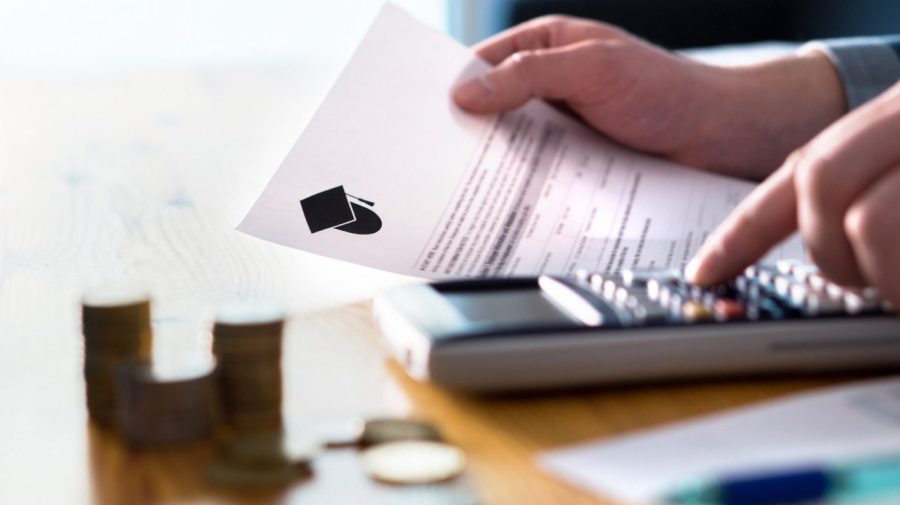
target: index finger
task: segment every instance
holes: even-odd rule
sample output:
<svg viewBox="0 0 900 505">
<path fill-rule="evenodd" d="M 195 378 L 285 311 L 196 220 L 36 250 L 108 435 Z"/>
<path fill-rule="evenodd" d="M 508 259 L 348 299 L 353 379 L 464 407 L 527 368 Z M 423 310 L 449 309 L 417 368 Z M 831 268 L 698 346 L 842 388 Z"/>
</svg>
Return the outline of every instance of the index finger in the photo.
<svg viewBox="0 0 900 505">
<path fill-rule="evenodd" d="M 513 54 L 521 51 L 551 48 L 593 38 L 609 38 L 621 33 L 618 29 L 601 23 L 556 15 L 540 17 L 508 29 L 477 44 L 473 48 L 476 54 L 493 65 L 497 65 Z"/>
<path fill-rule="evenodd" d="M 752 192 L 708 238 L 688 266 L 686 273 L 690 281 L 700 285 L 712 285 L 724 282 L 739 274 L 745 267 L 758 261 L 773 247 L 789 236 L 797 229 L 797 200 L 793 179 L 794 165 L 798 156 L 793 156 L 790 160 Z"/>
</svg>

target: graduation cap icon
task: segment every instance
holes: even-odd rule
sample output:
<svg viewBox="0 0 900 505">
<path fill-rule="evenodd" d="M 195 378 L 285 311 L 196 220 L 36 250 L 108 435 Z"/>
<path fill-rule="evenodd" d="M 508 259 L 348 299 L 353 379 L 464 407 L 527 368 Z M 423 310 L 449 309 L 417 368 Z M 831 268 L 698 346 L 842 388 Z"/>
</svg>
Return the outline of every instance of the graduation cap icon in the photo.
<svg viewBox="0 0 900 505">
<path fill-rule="evenodd" d="M 345 232 L 357 234 L 372 234 L 378 232 L 382 226 L 382 222 L 378 215 L 369 207 L 375 206 L 372 202 L 347 194 L 342 185 L 321 192 L 300 200 L 300 204 L 311 233 L 316 233 L 323 230 L 334 228 Z"/>
</svg>

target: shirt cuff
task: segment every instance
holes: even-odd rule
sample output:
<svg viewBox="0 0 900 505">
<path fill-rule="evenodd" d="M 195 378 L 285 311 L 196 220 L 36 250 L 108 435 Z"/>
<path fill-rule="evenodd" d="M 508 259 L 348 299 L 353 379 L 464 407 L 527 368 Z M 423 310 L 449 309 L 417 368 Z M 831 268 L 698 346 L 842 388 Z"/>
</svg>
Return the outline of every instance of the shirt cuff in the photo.
<svg viewBox="0 0 900 505">
<path fill-rule="evenodd" d="M 827 55 L 836 68 L 842 79 L 848 108 L 849 111 L 875 97 L 900 80 L 900 35 L 889 37 L 858 37 L 815 41 L 805 44 L 798 50 L 801 54 L 813 51 L 819 51 Z"/>
</svg>

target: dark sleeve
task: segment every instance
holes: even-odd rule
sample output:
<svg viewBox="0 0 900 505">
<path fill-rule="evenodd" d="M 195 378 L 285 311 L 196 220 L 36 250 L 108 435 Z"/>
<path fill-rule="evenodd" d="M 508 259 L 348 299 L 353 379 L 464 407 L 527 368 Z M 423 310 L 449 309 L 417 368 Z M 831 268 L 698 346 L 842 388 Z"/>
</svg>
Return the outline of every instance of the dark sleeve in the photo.
<svg viewBox="0 0 900 505">
<path fill-rule="evenodd" d="M 848 105 L 848 109 L 852 109 L 873 98 L 900 80 L 900 35 L 895 36 L 871 37 L 861 37 L 816 41 L 806 44 L 801 48 L 801 52 L 815 50 L 824 52 L 835 66 L 842 79 Z"/>
</svg>

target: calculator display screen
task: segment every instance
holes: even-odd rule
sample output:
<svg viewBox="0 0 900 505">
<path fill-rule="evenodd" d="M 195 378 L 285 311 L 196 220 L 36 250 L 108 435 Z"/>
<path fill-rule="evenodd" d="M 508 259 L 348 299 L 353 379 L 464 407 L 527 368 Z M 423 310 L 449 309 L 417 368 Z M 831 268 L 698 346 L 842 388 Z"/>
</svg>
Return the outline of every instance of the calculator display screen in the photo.
<svg viewBox="0 0 900 505">
<path fill-rule="evenodd" d="M 540 289 L 513 289 L 509 290 L 498 290 L 444 293 L 443 297 L 472 324 L 502 327 L 522 327 L 536 324 L 545 325 L 576 322 L 572 318 L 557 308 L 543 293 Z"/>
</svg>

